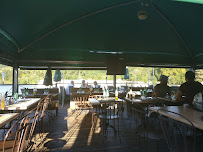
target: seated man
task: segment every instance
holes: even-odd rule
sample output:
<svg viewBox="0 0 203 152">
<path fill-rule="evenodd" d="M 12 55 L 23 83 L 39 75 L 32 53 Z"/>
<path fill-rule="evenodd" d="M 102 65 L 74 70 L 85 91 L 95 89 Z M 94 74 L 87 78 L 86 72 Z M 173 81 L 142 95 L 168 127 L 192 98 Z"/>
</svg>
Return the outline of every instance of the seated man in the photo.
<svg viewBox="0 0 203 152">
<path fill-rule="evenodd" d="M 97 82 L 98 81 L 94 81 L 94 88 L 99 88 L 99 86 Z"/>
<path fill-rule="evenodd" d="M 86 81 L 84 80 L 82 80 L 82 83 L 81 88 L 88 88 L 88 84 L 84 82 Z"/>
<path fill-rule="evenodd" d="M 154 87 L 153 96 L 156 97 L 166 97 L 168 93 L 169 97 L 171 94 L 171 92 L 169 86 L 167 85 L 168 81 L 168 77 L 164 75 L 161 75 L 159 82 L 160 80 L 160 84 L 158 84 Z"/>
<path fill-rule="evenodd" d="M 193 99 L 196 94 L 203 91 L 203 85 L 200 83 L 196 81 L 194 81 L 195 79 L 195 73 L 191 71 L 187 71 L 185 75 L 185 78 L 186 82 L 181 85 L 176 95 L 176 100 L 178 101 L 182 101 L 189 104 L 190 105 L 192 105 Z M 182 98 L 182 97 L 184 94 L 186 98 Z"/>
<path fill-rule="evenodd" d="M 70 96 L 71 88 L 74 87 L 74 81 L 71 81 L 67 86 L 65 90 L 66 91 L 66 95 L 69 102 L 70 100 Z"/>
</svg>

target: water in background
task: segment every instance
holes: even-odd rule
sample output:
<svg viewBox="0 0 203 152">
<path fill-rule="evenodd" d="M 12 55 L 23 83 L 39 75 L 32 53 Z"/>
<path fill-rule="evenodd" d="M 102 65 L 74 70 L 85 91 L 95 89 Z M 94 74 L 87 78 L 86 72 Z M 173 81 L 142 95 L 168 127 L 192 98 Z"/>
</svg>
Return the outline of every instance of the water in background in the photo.
<svg viewBox="0 0 203 152">
<path fill-rule="evenodd" d="M 5 85 L 0 84 L 0 93 L 6 93 L 4 92 L 8 91 L 8 95 L 11 95 L 12 93 L 12 85 L 10 84 L 3 84 Z M 19 85 L 19 89 L 18 90 L 19 94 L 21 94 L 21 89 L 27 88 L 31 89 L 32 88 L 47 88 L 47 86 L 41 85 Z"/>
</svg>

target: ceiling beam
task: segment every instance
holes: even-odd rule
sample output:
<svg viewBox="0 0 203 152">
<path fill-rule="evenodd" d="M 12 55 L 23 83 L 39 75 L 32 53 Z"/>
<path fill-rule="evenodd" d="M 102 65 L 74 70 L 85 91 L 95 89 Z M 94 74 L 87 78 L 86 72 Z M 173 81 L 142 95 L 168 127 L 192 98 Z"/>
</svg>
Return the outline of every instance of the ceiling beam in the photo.
<svg viewBox="0 0 203 152">
<path fill-rule="evenodd" d="M 20 66 L 18 67 L 22 70 L 48 70 L 46 69 L 51 68 L 53 70 L 107 70 L 107 68 L 105 67 L 78 67 L 62 66 Z"/>
<path fill-rule="evenodd" d="M 6 36 L 6 40 L 7 38 L 17 49 L 17 51 L 21 50 L 19 48 L 19 46 L 16 40 L 9 34 L 7 33 L 9 32 L 7 32 L 1 28 L 0 27 L 0 32 L 5 38 Z"/>
</svg>

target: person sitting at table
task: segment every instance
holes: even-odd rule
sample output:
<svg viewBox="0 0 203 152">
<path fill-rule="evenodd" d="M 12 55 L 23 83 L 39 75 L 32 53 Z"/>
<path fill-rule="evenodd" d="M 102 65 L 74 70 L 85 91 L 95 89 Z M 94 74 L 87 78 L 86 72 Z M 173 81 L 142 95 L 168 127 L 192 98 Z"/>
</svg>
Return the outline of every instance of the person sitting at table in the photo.
<svg viewBox="0 0 203 152">
<path fill-rule="evenodd" d="M 161 75 L 159 80 L 160 82 L 160 84 L 158 84 L 154 87 L 153 96 L 154 97 L 166 97 L 168 93 L 169 97 L 171 94 L 171 92 L 169 86 L 167 85 L 168 81 L 168 77 L 164 75 Z"/>
<path fill-rule="evenodd" d="M 70 100 L 70 96 L 71 88 L 75 87 L 74 86 L 74 81 L 71 81 L 67 86 L 65 89 L 66 93 L 66 95 L 69 102 Z"/>
<path fill-rule="evenodd" d="M 94 88 L 99 88 L 99 86 L 97 82 L 98 81 L 94 81 Z"/>
<path fill-rule="evenodd" d="M 203 92 L 203 85 L 200 83 L 196 81 L 195 80 L 195 73 L 191 71 L 187 71 L 185 74 L 185 78 L 186 82 L 181 85 L 177 93 L 176 94 L 176 99 L 177 101 L 181 101 L 190 104 L 188 105 L 192 105 L 193 100 L 194 96 L 198 93 Z M 184 95 L 185 95 L 185 98 L 181 97 Z"/>
<path fill-rule="evenodd" d="M 81 88 L 88 88 L 88 84 L 85 83 L 85 80 L 82 80 L 82 83 Z"/>
</svg>

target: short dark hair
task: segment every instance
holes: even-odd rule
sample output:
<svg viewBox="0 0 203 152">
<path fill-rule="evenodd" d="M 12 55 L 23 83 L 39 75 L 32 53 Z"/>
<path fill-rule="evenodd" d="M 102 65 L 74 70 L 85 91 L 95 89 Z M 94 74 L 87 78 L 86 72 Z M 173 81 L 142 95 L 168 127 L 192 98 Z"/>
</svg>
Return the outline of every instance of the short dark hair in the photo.
<svg viewBox="0 0 203 152">
<path fill-rule="evenodd" d="M 190 81 L 194 81 L 195 77 L 195 73 L 192 71 L 187 71 L 185 74 L 185 78 L 186 78 Z"/>
</svg>

